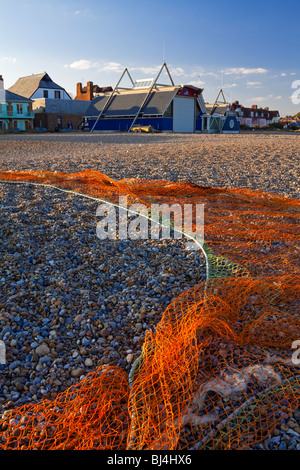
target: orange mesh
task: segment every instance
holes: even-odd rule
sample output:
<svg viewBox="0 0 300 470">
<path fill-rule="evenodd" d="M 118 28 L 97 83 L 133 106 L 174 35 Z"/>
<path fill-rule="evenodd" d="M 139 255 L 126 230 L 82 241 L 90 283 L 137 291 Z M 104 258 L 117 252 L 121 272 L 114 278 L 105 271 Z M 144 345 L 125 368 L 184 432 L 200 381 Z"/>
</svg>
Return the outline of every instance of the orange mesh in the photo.
<svg viewBox="0 0 300 470">
<path fill-rule="evenodd" d="M 120 368 L 104 367 L 86 376 L 80 383 L 57 396 L 54 401 L 44 401 L 12 410 L 0 422 L 0 448 L 5 449 L 232 449 L 248 449 L 266 438 L 278 423 L 299 406 L 300 367 L 292 361 L 292 342 L 300 339 L 298 230 L 300 201 L 261 192 L 243 189 L 207 188 L 188 183 L 173 183 L 162 181 L 123 180 L 116 182 L 96 171 L 85 171 L 75 174 L 40 172 L 1 172 L 0 180 L 47 184 L 117 203 L 119 195 L 127 195 L 129 202 L 181 204 L 205 204 L 205 251 L 209 266 L 209 276 L 206 281 L 184 292 L 168 306 L 154 332 L 147 331 L 142 354 L 134 364 L 129 376 Z"/>
</svg>

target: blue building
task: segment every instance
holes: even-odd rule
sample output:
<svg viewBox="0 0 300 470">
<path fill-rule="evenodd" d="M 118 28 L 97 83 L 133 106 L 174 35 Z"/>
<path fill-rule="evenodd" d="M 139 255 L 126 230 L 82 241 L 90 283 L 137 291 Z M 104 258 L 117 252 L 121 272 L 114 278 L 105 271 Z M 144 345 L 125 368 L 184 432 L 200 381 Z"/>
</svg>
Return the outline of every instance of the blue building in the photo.
<svg viewBox="0 0 300 470">
<path fill-rule="evenodd" d="M 235 110 L 230 106 L 226 105 L 221 114 L 215 105 L 211 109 L 207 109 L 202 93 L 203 89 L 190 85 L 175 85 L 166 64 L 164 63 L 155 79 L 133 81 L 127 69 L 125 69 L 113 91 L 106 93 L 98 93 L 92 100 L 84 115 L 84 120 L 90 131 L 112 131 L 129 132 L 138 128 L 148 128 L 152 130 L 161 132 L 190 133 L 198 132 L 209 133 L 215 132 L 220 133 L 238 133 L 240 129 L 238 116 Z M 165 68 L 170 80 L 170 85 L 161 84 L 157 81 Z M 120 85 L 126 73 L 132 86 L 125 88 Z"/>
<path fill-rule="evenodd" d="M 226 102 L 226 100 L 222 89 L 221 88 L 214 103 L 212 104 L 205 103 L 206 112 L 202 116 L 202 131 L 208 133 L 240 133 L 240 123 L 241 109 L 237 101 L 233 104 Z M 223 98 L 223 101 L 219 101 L 219 97 L 221 94 Z"/>
<path fill-rule="evenodd" d="M 188 85 L 175 85 L 165 63 L 164 63 L 155 79 L 133 81 L 126 68 L 113 91 L 108 93 L 99 93 L 92 100 L 84 116 L 90 131 L 123 131 L 128 132 L 137 127 L 151 126 L 152 130 L 164 132 L 180 132 L 189 133 L 201 131 L 201 116 L 205 111 L 205 106 L 202 94 L 203 89 Z M 163 69 L 167 71 L 171 84 L 167 85 L 158 83 L 158 79 Z M 131 83 L 131 88 L 124 88 L 119 85 L 127 73 Z"/>
<path fill-rule="evenodd" d="M 25 97 L 4 89 L 4 81 L 2 75 L 0 75 L 0 131 L 4 132 L 7 130 L 13 130 L 28 131 L 32 129 L 34 116 L 32 109 L 32 100 Z"/>
</svg>

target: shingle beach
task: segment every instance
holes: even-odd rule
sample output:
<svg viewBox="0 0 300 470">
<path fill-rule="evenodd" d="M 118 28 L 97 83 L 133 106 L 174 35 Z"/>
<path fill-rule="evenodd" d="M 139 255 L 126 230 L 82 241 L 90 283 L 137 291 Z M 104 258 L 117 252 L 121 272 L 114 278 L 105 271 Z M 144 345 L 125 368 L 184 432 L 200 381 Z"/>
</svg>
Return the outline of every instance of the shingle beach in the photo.
<svg viewBox="0 0 300 470">
<path fill-rule="evenodd" d="M 0 409 L 2 413 L 16 406 L 37 401 L 44 397 L 53 398 L 102 364 L 118 365 L 129 371 L 133 362 L 140 354 L 146 331 L 155 328 L 166 306 L 184 290 L 205 279 L 205 261 L 201 252 L 186 251 L 184 240 L 151 240 L 137 241 L 115 240 L 98 240 L 96 233 L 96 219 L 97 201 L 51 188 L 20 184 L 0 183 L 0 225 L 1 229 L 0 256 L 0 339 L 6 344 L 6 364 L 0 364 Z M 44 170 L 74 173 L 89 169 L 97 170 L 115 180 L 126 178 L 161 179 L 178 182 L 187 181 L 210 187 L 239 187 L 267 191 L 283 196 L 298 199 L 300 192 L 299 151 L 300 133 L 258 134 L 254 133 L 234 135 L 104 134 L 67 133 L 63 134 L 19 135 L 0 135 L 0 170 Z M 299 410 L 276 429 L 275 434 L 257 448 L 265 449 L 300 449 L 300 415 Z"/>
</svg>

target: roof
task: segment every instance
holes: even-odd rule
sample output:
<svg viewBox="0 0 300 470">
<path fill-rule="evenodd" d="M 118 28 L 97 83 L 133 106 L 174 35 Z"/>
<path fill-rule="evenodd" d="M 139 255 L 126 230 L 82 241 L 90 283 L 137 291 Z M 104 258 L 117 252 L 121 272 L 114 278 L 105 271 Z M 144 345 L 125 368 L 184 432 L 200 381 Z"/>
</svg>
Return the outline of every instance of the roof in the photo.
<svg viewBox="0 0 300 470">
<path fill-rule="evenodd" d="M 89 106 L 90 102 L 85 100 L 61 100 L 45 98 L 41 98 L 39 99 L 33 100 L 33 109 L 35 113 L 45 112 L 46 113 L 72 114 L 79 114 L 83 115 Z"/>
<path fill-rule="evenodd" d="M 6 101 L 5 102 L 9 101 L 24 102 L 32 102 L 32 100 L 20 95 L 11 92 L 7 90 L 0 90 L 1 91 L 0 96 L 0 102 Z"/>
<path fill-rule="evenodd" d="M 113 96 L 109 105 L 104 113 L 106 117 L 124 117 L 135 116 L 144 102 L 148 94 L 148 89 L 135 91 L 129 90 L 119 92 Z M 153 90 L 150 95 L 145 106 L 141 112 L 145 115 L 163 115 L 165 111 L 180 87 L 164 87 L 166 88 Z M 111 94 L 100 94 L 93 99 L 85 114 L 86 117 L 97 117 L 104 107 Z"/>
<path fill-rule="evenodd" d="M 216 105 L 205 103 L 207 114 L 210 114 L 213 110 L 213 114 L 216 114 L 225 115 L 225 113 L 231 110 L 231 105 L 227 103 L 221 104 L 216 104 Z"/>
<path fill-rule="evenodd" d="M 52 80 L 46 72 L 38 74 L 34 74 L 24 77 L 20 77 L 14 85 L 9 88 L 9 91 L 19 94 L 25 97 L 30 98 L 35 92 L 38 88 L 55 89 L 66 90 L 59 85 L 52 81 Z"/>
</svg>

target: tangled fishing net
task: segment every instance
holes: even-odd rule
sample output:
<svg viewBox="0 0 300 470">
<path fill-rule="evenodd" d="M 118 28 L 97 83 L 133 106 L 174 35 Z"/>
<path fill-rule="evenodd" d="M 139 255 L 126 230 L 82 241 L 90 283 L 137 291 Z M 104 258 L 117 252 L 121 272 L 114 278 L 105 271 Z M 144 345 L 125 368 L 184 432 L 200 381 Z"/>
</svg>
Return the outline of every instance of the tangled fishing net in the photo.
<svg viewBox="0 0 300 470">
<path fill-rule="evenodd" d="M 205 242 L 203 247 L 208 267 L 206 281 L 186 290 L 168 306 L 154 332 L 147 331 L 142 354 L 133 364 L 130 376 L 119 367 L 103 366 L 52 400 L 45 399 L 37 403 L 16 408 L 0 420 L 0 449 L 77 450 L 101 449 L 160 450 L 247 449 L 265 439 L 279 423 L 299 406 L 300 369 L 293 357 L 293 343 L 300 339 L 298 230 L 300 201 L 245 189 L 207 188 L 188 183 L 172 183 L 165 181 L 122 180 L 117 182 L 98 172 L 90 170 L 75 174 L 43 172 L 0 172 L 0 181 L 51 185 L 63 190 L 72 191 L 117 204 L 120 195 L 126 195 L 131 203 L 205 204 Z"/>
</svg>

